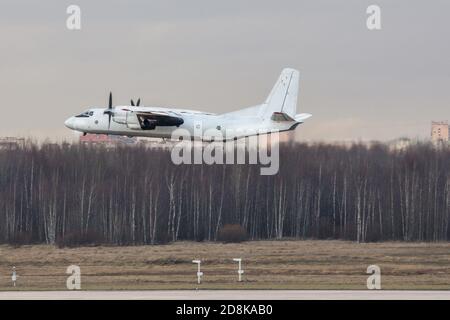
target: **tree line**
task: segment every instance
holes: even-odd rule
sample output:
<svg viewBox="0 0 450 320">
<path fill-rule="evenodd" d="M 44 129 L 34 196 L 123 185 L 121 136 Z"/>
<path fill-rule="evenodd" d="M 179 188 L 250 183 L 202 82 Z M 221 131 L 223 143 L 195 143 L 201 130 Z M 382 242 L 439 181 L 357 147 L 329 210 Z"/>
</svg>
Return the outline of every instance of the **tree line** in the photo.
<svg viewBox="0 0 450 320">
<path fill-rule="evenodd" d="M 122 245 L 159 244 L 180 240 L 215 241 L 224 224 L 239 224 L 245 229 L 250 239 L 343 239 L 361 242 L 397 240 L 410 241 L 449 241 L 450 187 L 450 149 L 419 142 L 402 149 L 392 149 L 384 144 L 342 146 L 322 143 L 307 144 L 303 143 L 283 145 L 280 149 L 280 172 L 273 176 L 262 176 L 258 165 L 173 165 L 170 156 L 170 150 L 147 148 L 143 146 L 118 146 L 111 148 L 78 144 L 36 144 L 28 142 L 25 146 L 0 150 L 0 243 L 20 243 L 74 244 L 92 243 Z"/>
</svg>

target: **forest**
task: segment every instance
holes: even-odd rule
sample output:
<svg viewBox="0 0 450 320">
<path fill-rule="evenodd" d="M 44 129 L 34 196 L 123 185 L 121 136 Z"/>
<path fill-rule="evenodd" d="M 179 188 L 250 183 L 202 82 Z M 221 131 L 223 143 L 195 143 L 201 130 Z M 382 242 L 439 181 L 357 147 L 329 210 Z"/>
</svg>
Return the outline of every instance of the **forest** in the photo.
<svg viewBox="0 0 450 320">
<path fill-rule="evenodd" d="M 250 164 L 236 165 L 173 165 L 169 149 L 117 145 L 111 148 L 80 144 L 39 144 L 27 142 L 23 147 L 0 149 L 0 243 L 15 244 L 29 244 L 40 243 L 60 245 L 92 243 L 110 245 L 135 245 L 168 243 L 180 240 L 203 241 L 216 241 L 221 228 L 227 224 L 238 224 L 245 229 L 249 240 L 272 239 L 340 239 L 361 242 L 388 241 L 449 241 L 450 187 L 450 147 L 434 147 L 427 143 L 415 143 L 400 149 L 394 149 L 383 143 L 368 144 L 356 143 L 350 146 L 322 143 L 293 143 L 280 146 L 280 172 L 272 176 L 260 175 L 259 166 Z"/>
</svg>

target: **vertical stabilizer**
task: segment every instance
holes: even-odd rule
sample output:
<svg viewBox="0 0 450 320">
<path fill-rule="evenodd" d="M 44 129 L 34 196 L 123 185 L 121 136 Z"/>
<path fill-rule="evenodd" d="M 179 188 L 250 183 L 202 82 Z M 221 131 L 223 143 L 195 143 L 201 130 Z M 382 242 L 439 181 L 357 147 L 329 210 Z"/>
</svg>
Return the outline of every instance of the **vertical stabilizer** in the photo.
<svg viewBox="0 0 450 320">
<path fill-rule="evenodd" d="M 299 88 L 299 73 L 296 69 L 286 68 L 282 72 L 268 97 L 267 98 L 264 104 L 263 117 L 266 118 L 270 118 L 274 112 L 283 113 L 288 115 L 292 118 L 294 118 L 296 113 L 297 105 L 297 100 Z"/>
</svg>

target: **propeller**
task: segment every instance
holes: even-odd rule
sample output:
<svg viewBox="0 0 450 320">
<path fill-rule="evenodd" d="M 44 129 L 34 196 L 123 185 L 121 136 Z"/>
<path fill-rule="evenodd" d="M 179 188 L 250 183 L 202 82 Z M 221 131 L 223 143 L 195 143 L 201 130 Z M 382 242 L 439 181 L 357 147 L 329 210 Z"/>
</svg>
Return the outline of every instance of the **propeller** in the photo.
<svg viewBox="0 0 450 320">
<path fill-rule="evenodd" d="M 109 102 L 108 107 L 104 112 L 104 114 L 108 114 L 109 121 L 108 126 L 108 130 L 110 127 L 111 119 L 112 113 L 113 115 L 112 106 L 112 92 L 110 92 L 109 97 Z"/>
<path fill-rule="evenodd" d="M 139 97 L 136 103 L 136 105 L 135 105 L 133 100 L 131 98 L 131 106 L 139 106 L 140 104 L 140 100 L 141 100 Z"/>
</svg>

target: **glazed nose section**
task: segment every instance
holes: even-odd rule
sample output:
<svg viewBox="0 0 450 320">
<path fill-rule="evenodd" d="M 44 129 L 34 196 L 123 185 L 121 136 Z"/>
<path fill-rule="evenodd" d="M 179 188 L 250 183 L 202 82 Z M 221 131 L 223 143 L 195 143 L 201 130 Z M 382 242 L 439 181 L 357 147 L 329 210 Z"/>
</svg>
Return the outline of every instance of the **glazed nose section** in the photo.
<svg viewBox="0 0 450 320">
<path fill-rule="evenodd" d="M 75 120 L 72 116 L 71 118 L 68 118 L 64 123 L 65 126 L 70 129 L 75 130 Z"/>
</svg>

